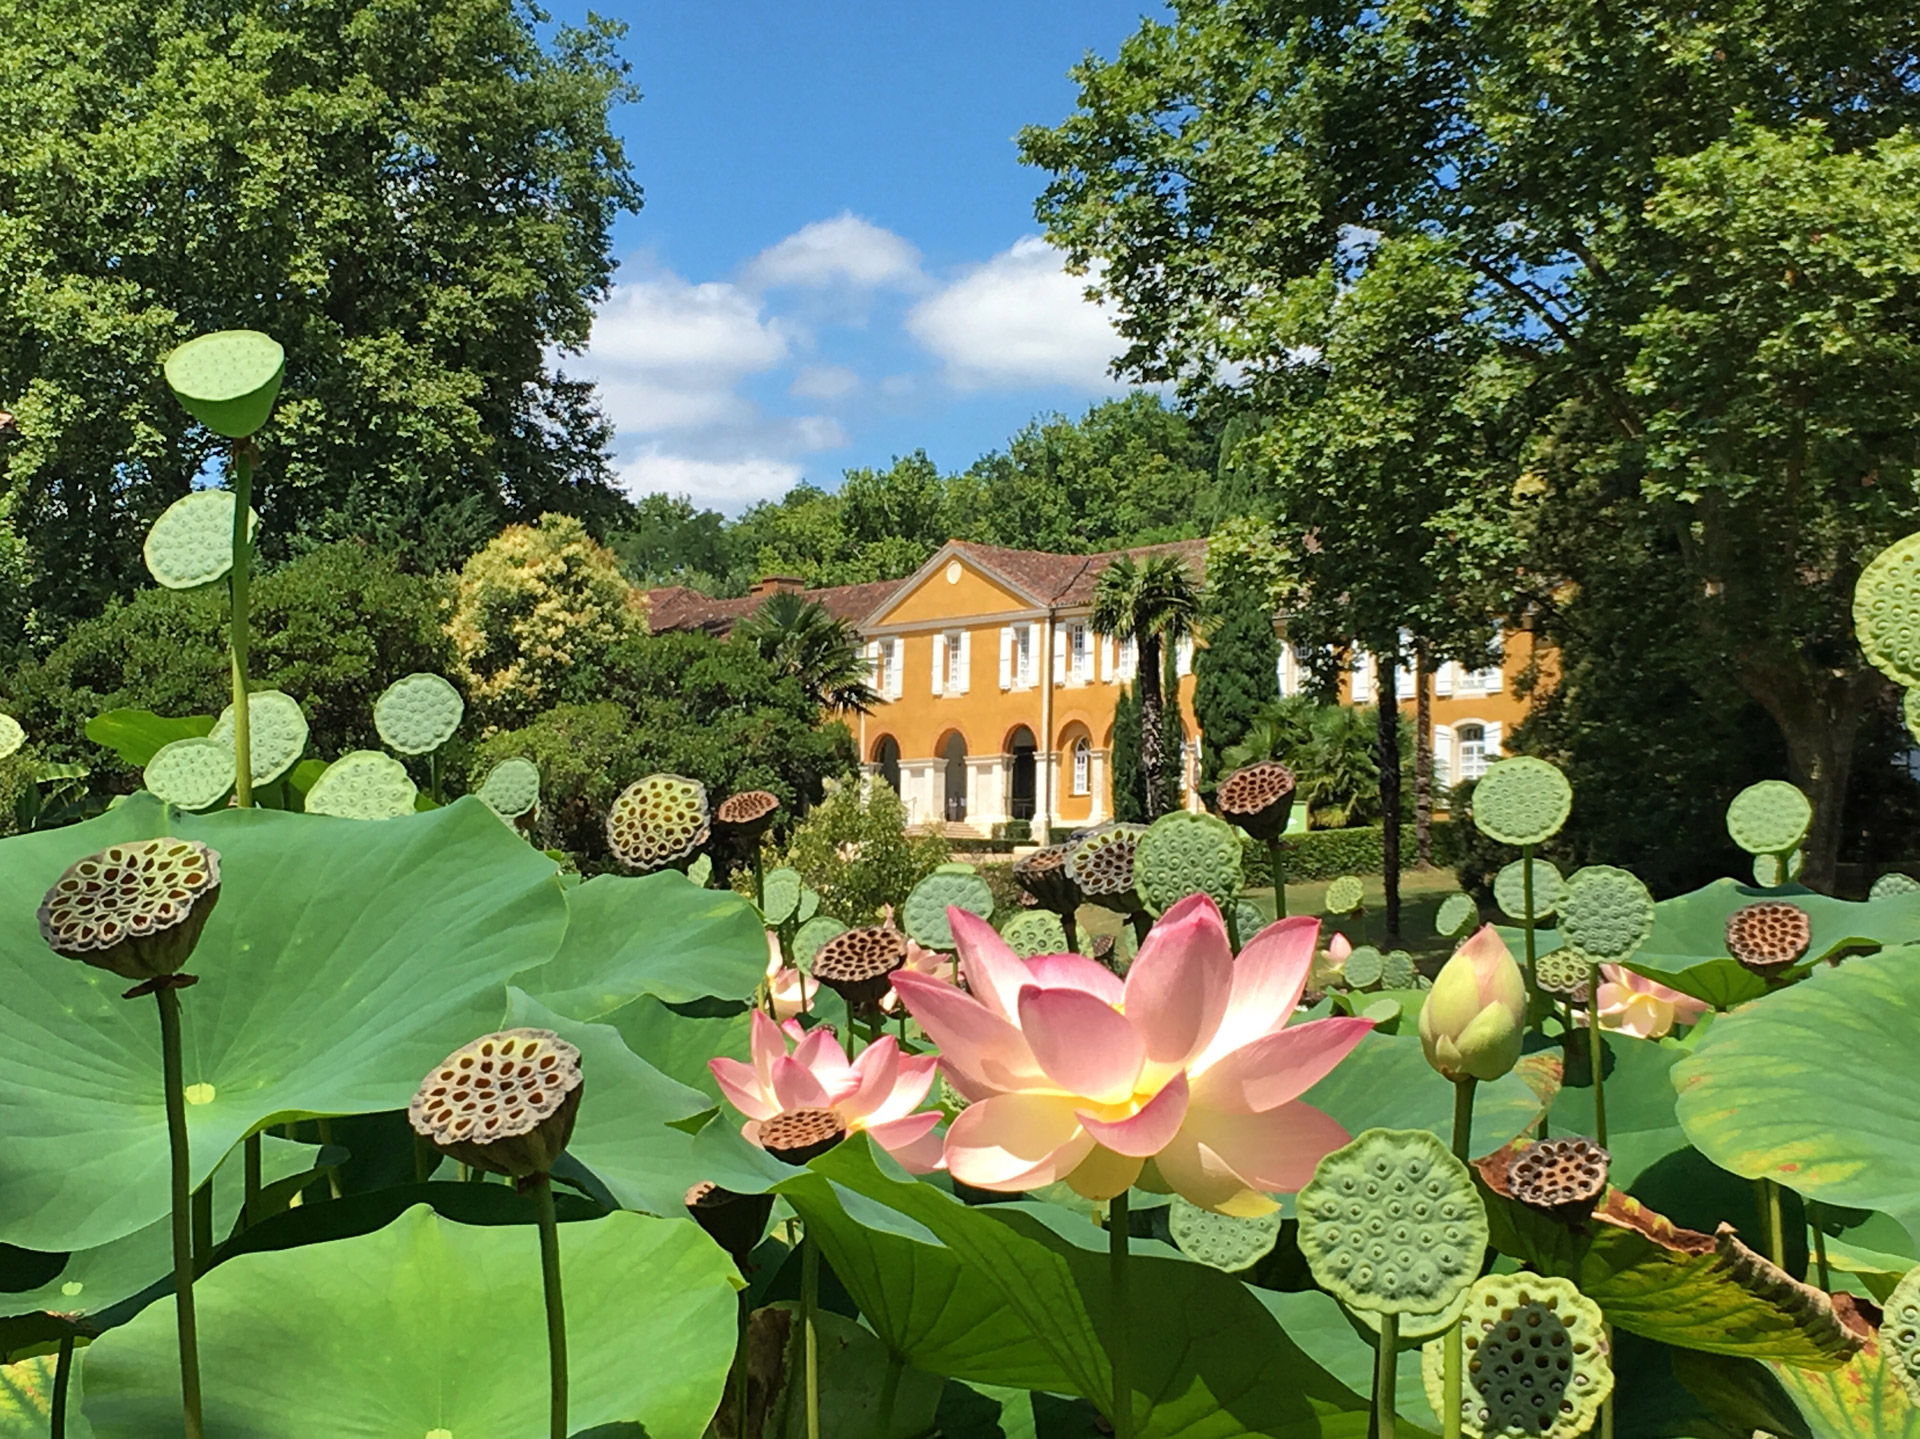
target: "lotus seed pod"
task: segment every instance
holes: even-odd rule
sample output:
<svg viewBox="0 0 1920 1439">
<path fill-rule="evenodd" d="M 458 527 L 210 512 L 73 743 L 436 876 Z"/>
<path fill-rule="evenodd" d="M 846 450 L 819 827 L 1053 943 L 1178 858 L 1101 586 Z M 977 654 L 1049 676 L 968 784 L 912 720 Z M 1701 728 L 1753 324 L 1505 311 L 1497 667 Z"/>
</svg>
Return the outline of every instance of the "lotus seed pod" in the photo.
<svg viewBox="0 0 1920 1439">
<path fill-rule="evenodd" d="M 165 381 L 187 412 L 216 433 L 230 439 L 243 439 L 256 433 L 268 420 L 284 378 L 285 354 L 281 345 L 266 334 L 251 330 L 225 330 L 196 337 L 175 349 L 164 362 Z"/>
<path fill-rule="evenodd" d="M 633 783 L 617 798 L 608 817 L 606 831 L 610 850 L 622 865 L 639 873 L 651 873 L 690 859 L 706 841 L 710 831 L 707 793 L 699 781 L 676 775 L 655 773 Z"/>
<path fill-rule="evenodd" d="M 190 590 L 209 585 L 227 576 L 232 566 L 232 534 L 236 497 L 230 490 L 196 490 L 176 501 L 155 520 L 142 547 L 146 565 L 157 584 L 170 590 Z M 249 536 L 257 529 L 258 517 L 250 511 Z"/>
<path fill-rule="evenodd" d="M 1487 1216 L 1468 1170 L 1435 1134 L 1422 1130 L 1371 1129 L 1323 1158 L 1296 1200 L 1300 1247 L 1316 1282 L 1350 1308 L 1391 1313 L 1432 1313 L 1448 1308 L 1479 1272 L 1489 1233 Z"/>
<path fill-rule="evenodd" d="M 1242 889 L 1242 843 L 1232 827 L 1213 815 L 1174 810 L 1154 821 L 1140 839 L 1135 858 L 1136 889 L 1150 912 L 1159 915 L 1190 894 L 1208 894 L 1224 910 Z"/>
<path fill-rule="evenodd" d="M 1572 790 L 1564 775 L 1554 765 L 1535 757 L 1523 756 L 1500 760 L 1489 766 L 1474 788 L 1471 801 L 1472 817 L 1477 828 L 1496 842 L 1517 847 L 1539 845 L 1559 831 L 1570 813 Z"/>
<path fill-rule="evenodd" d="M 963 870 L 941 870 L 924 877 L 910 892 L 902 909 L 901 917 L 905 930 L 916 942 L 929 949 L 951 951 L 956 945 L 947 912 L 950 907 L 962 909 L 982 918 L 990 918 L 995 907 L 991 886 L 970 867 Z"/>
<path fill-rule="evenodd" d="M 1232 911 L 1235 917 L 1236 933 L 1243 947 L 1271 923 L 1257 904 L 1249 898 L 1241 897 L 1235 900 Z"/>
<path fill-rule="evenodd" d="M 1527 861 L 1516 860 L 1503 867 L 1496 875 L 1493 887 L 1496 902 L 1503 913 L 1520 922 L 1527 920 L 1525 888 Z M 1565 882 L 1559 870 L 1549 861 L 1534 858 L 1531 862 L 1533 883 L 1533 919 L 1537 921 L 1553 914 L 1558 907 L 1565 890 Z"/>
<path fill-rule="evenodd" d="M 1920 533 L 1903 538 L 1882 551 L 1863 569 L 1856 583 L 1853 611 L 1856 636 L 1869 661 L 1901 687 L 1920 685 Z"/>
<path fill-rule="evenodd" d="M 1879 876 L 1874 882 L 1869 892 L 1869 899 L 1877 900 L 1920 891 L 1920 881 L 1902 872 L 1894 871 Z"/>
<path fill-rule="evenodd" d="M 441 675 L 418 671 L 394 682 L 375 700 L 374 717 L 377 732 L 388 748 L 401 755 L 418 756 L 433 753 L 454 736 L 464 716 L 464 701 L 456 688 Z"/>
<path fill-rule="evenodd" d="M 774 1202 L 773 1194 L 740 1194 L 720 1187 L 709 1181 L 701 1181 L 686 1192 L 684 1203 L 690 1215 L 735 1261 L 737 1266 L 744 1270 L 750 1253 L 764 1235 Z"/>
<path fill-rule="evenodd" d="M 821 901 L 818 892 L 810 887 L 803 886 L 795 912 L 796 922 L 803 924 L 809 921 L 818 913 Z"/>
<path fill-rule="evenodd" d="M 24 745 L 26 738 L 25 732 L 16 719 L 9 715 L 0 712 L 0 761 L 8 758 L 18 752 Z"/>
<path fill-rule="evenodd" d="M 792 940 L 793 963 L 802 970 L 810 973 L 813 962 L 821 948 L 833 938 L 848 931 L 849 926 L 839 919 L 828 915 L 816 915 L 799 926 Z"/>
<path fill-rule="evenodd" d="M 1654 900 L 1644 884 L 1630 872 L 1611 866 L 1589 866 L 1575 873 L 1568 881 L 1559 905 L 1559 926 L 1566 943 L 1598 962 L 1620 962 L 1630 957 L 1651 935 L 1655 914 Z"/>
<path fill-rule="evenodd" d="M 1506 1176 L 1509 1192 L 1518 1201 L 1530 1207 L 1584 1219 L 1590 1213 L 1607 1187 L 1610 1158 L 1608 1151 L 1587 1138 L 1574 1136 L 1540 1141 L 1516 1152 L 1509 1162 Z"/>
<path fill-rule="evenodd" d="M 1016 914 L 1002 927 L 1001 936 L 1017 956 L 1028 958 L 1042 954 L 1057 954 L 1067 951 L 1065 932 L 1059 916 L 1050 910 L 1030 909 Z"/>
<path fill-rule="evenodd" d="M 1778 854 L 1761 854 L 1753 857 L 1752 873 L 1755 884 L 1762 888 L 1776 888 L 1799 878 L 1804 866 L 1804 852 L 1796 847 L 1788 856 L 1784 866 Z"/>
<path fill-rule="evenodd" d="M 1920 1405 L 1920 1267 L 1908 1271 L 1889 1295 L 1883 1307 L 1883 1316 L 1878 1332 L 1879 1342 L 1888 1362 L 1912 1401 Z"/>
<path fill-rule="evenodd" d="M 763 905 L 762 916 L 767 925 L 777 928 L 796 916 L 804 887 L 803 879 L 797 871 L 785 867 L 767 871 L 762 877 Z"/>
<path fill-rule="evenodd" d="M 513 756 L 496 763 L 488 772 L 477 792 L 477 797 L 504 819 L 513 820 L 530 813 L 538 806 L 541 778 L 539 768 L 530 758 Z"/>
<path fill-rule="evenodd" d="M 793 1166 L 802 1166 L 833 1148 L 846 1138 L 847 1130 L 841 1117 L 831 1108 L 804 1108 L 785 1111 L 757 1124 L 757 1143 L 772 1156 Z"/>
<path fill-rule="evenodd" d="M 1362 880 L 1355 876 L 1340 876 L 1330 882 L 1325 894 L 1324 907 L 1329 914 L 1348 915 L 1358 909 L 1364 900 L 1364 886 Z"/>
<path fill-rule="evenodd" d="M 280 779 L 304 754 L 309 738 L 309 724 L 298 702 L 278 690 L 266 690 L 248 695 L 250 770 L 253 785 L 260 786 Z M 208 737 L 231 752 L 234 741 L 234 709 L 230 703 L 223 711 Z"/>
<path fill-rule="evenodd" d="M 941 1072 L 937 1083 L 941 1106 L 952 1113 L 956 1114 L 968 1107 L 971 1101 L 952 1086 L 945 1073 Z"/>
<path fill-rule="evenodd" d="M 732 794 L 722 802 L 715 814 L 715 829 L 735 853 L 750 856 L 773 823 L 781 806 L 778 796 L 767 790 L 748 790 Z"/>
<path fill-rule="evenodd" d="M 1737 846 L 1753 854 L 1782 854 L 1794 849 L 1804 837 L 1812 822 L 1812 807 L 1806 796 L 1795 786 L 1784 781 L 1770 780 L 1752 785 L 1741 791 L 1728 806 L 1726 820 L 1729 835 Z"/>
<path fill-rule="evenodd" d="M 1601 1311 L 1569 1281 L 1530 1274 L 1491 1275 L 1474 1283 L 1461 1325 L 1463 1350 L 1462 1431 L 1476 1439 L 1524 1435 L 1544 1439 L 1574 1439 L 1589 1432 L 1614 1385 Z M 1444 1406 L 1444 1341 L 1433 1341 L 1422 1349 L 1422 1377 L 1429 1402 L 1438 1413 Z"/>
<path fill-rule="evenodd" d="M 811 972 L 815 979 L 838 992 L 853 1010 L 866 1010 L 877 1004 L 890 988 L 890 976 L 906 962 L 906 939 L 898 931 L 881 926 L 847 930 L 827 940 L 814 955 Z"/>
<path fill-rule="evenodd" d="M 1013 878 L 1023 891 L 1044 909 L 1059 915 L 1075 914 L 1085 897 L 1067 870 L 1067 859 L 1072 842 L 1044 847 L 1015 861 L 1012 867 Z"/>
<path fill-rule="evenodd" d="M 1386 990 L 1409 990 L 1415 987 L 1419 977 L 1416 964 L 1411 954 L 1404 950 L 1394 950 L 1387 953 L 1382 960 L 1381 985 Z"/>
<path fill-rule="evenodd" d="M 1071 842 L 1065 865 L 1069 875 L 1089 899 L 1105 907 L 1127 914 L 1141 913 L 1144 909 L 1136 888 L 1136 858 L 1138 845 L 1147 828 L 1141 824 L 1107 823 Z"/>
<path fill-rule="evenodd" d="M 408 1112 L 412 1128 L 446 1154 L 471 1167 L 520 1179 L 550 1172 L 570 1141 L 583 1089 L 579 1050 L 549 1029 L 519 1028 L 484 1035 L 457 1049 L 427 1074 L 412 1099 Z"/>
<path fill-rule="evenodd" d="M 418 791 L 402 764 L 384 752 L 363 750 L 348 753 L 333 763 L 318 778 L 305 796 L 306 813 L 361 820 L 382 820 L 414 813 Z"/>
<path fill-rule="evenodd" d="M 1270 759 L 1248 765 L 1234 771 L 1222 780 L 1216 789 L 1215 800 L 1221 817 L 1245 830 L 1255 840 L 1267 842 L 1279 837 L 1288 825 L 1297 778 L 1286 764 Z"/>
<path fill-rule="evenodd" d="M 1535 978 L 1537 987 L 1545 992 L 1562 996 L 1576 1003 L 1585 1004 L 1591 996 L 1593 970 L 1599 961 L 1572 947 L 1564 947 L 1536 957 Z"/>
<path fill-rule="evenodd" d="M 1463 893 L 1447 895 L 1437 910 L 1435 920 L 1435 933 L 1444 936 L 1456 936 L 1477 924 L 1479 916 L 1477 908 L 1470 896 Z"/>
<path fill-rule="evenodd" d="M 1763 972 L 1776 970 L 1795 963 L 1807 952 L 1812 940 L 1811 921 L 1806 911 L 1795 905 L 1781 901 L 1764 901 L 1747 905 L 1733 912 L 1726 921 L 1725 932 L 1728 953 L 1748 968 Z"/>
<path fill-rule="evenodd" d="M 1341 967 L 1341 977 L 1347 988 L 1355 990 L 1367 989 L 1380 982 L 1384 972 L 1384 956 L 1375 946 L 1363 945 L 1351 950 Z"/>
<path fill-rule="evenodd" d="M 1470 1078 L 1489 1082 L 1505 1076 L 1519 1060 L 1525 1033 L 1527 998 L 1525 981 L 1509 950 L 1492 926 L 1484 926 L 1443 965 L 1423 1003 L 1417 1024 L 1428 1064 L 1447 1079 L 1457 1082 Z"/>
<path fill-rule="evenodd" d="M 1206 1265 L 1229 1273 L 1245 1270 L 1271 1252 L 1282 1230 L 1282 1215 L 1278 1210 L 1253 1218 L 1240 1218 L 1205 1209 L 1176 1194 L 1171 1198 L 1168 1211 L 1169 1231 L 1175 1245 L 1186 1255 Z"/>
<path fill-rule="evenodd" d="M 223 801 L 235 783 L 234 752 L 230 738 L 224 745 L 209 737 L 191 737 L 168 743 L 155 752 L 145 768 L 142 781 L 149 792 L 165 802 L 190 811 L 208 810 Z"/>
<path fill-rule="evenodd" d="M 118 844 L 73 863 L 48 890 L 37 912 L 41 936 L 54 952 L 137 982 L 178 973 L 190 958 L 217 903 L 221 886 L 220 854 L 203 843 L 174 837 Z"/>
</svg>

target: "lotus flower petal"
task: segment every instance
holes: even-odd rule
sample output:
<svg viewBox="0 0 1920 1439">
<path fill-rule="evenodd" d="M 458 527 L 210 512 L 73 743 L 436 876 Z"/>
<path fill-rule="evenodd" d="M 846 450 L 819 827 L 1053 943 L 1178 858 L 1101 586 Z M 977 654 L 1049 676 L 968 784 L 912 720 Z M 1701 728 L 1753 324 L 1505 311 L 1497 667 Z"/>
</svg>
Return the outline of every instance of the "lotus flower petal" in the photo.
<svg viewBox="0 0 1920 1439">
<path fill-rule="evenodd" d="M 1103 1148 L 1136 1159 L 1145 1159 L 1157 1154 L 1177 1133 L 1188 1113 L 1190 1090 L 1185 1073 L 1176 1073 L 1173 1079 L 1132 1116 L 1116 1120 L 1101 1119 L 1084 1110 L 1077 1112 L 1081 1123 Z"/>
<path fill-rule="evenodd" d="M 1355 1017 L 1334 1017 L 1306 1023 L 1269 1034 L 1224 1056 L 1195 1079 L 1195 1102 L 1205 1109 L 1231 1113 L 1261 1113 L 1298 1098 L 1333 1070 L 1372 1030 L 1373 1020 Z"/>
<path fill-rule="evenodd" d="M 1124 995 L 1124 986 L 1120 977 L 1104 966 L 1084 956 L 1072 954 L 1037 955 L 1026 962 L 1030 983 L 1046 988 L 1064 988 L 1083 990 L 1113 1007 L 1121 1005 Z"/>
<path fill-rule="evenodd" d="M 1163 1065 L 1184 1066 L 1210 1043 L 1226 1014 L 1232 991 L 1233 959 L 1220 913 L 1209 896 L 1194 894 L 1173 905 L 1151 931 L 1135 957 L 1125 982 L 1125 1010 L 1145 1042 L 1146 1057 Z"/>
<path fill-rule="evenodd" d="M 1097 1201 L 1109 1200 L 1131 1188 L 1140 1175 L 1145 1162 L 1096 1145 L 1079 1165 L 1066 1175 L 1066 1183 L 1080 1196 Z"/>
<path fill-rule="evenodd" d="M 971 1096 L 1034 1087 L 1052 1087 L 1016 1025 L 990 1011 L 980 1000 L 950 985 L 929 978 L 895 972 L 892 984 L 910 1013 L 939 1049 L 942 1067 L 974 1087 L 962 1090 Z"/>
<path fill-rule="evenodd" d="M 1146 1058 L 1142 1039 L 1134 1024 L 1109 1005 L 1081 990 L 1029 988 L 1021 992 L 1019 1004 L 1020 1028 L 1044 1072 L 1064 1091 L 1109 1103 L 1122 1101 L 1132 1095 Z"/>
<path fill-rule="evenodd" d="M 977 1101 L 964 1110 L 949 1128 L 946 1147 L 947 1167 L 956 1179 L 979 1188 L 1007 1191 L 1031 1188 L 1060 1179 L 1084 1160 L 1095 1144 L 1075 1115 L 1076 1100 L 1067 1096 L 1035 1094 L 1004 1094 Z"/>
<path fill-rule="evenodd" d="M 959 968 L 968 988 L 989 1011 L 1010 1022 L 1015 1019 L 1019 990 L 1031 981 L 1026 966 L 989 922 L 969 912 L 950 905 L 948 913 L 959 957 Z"/>
<path fill-rule="evenodd" d="M 1211 1043 L 1195 1067 L 1202 1068 L 1221 1056 L 1281 1027 L 1294 1012 L 1307 984 L 1318 939 L 1319 920 L 1295 916 L 1270 924 L 1246 943 L 1233 963 L 1229 1007 Z"/>
</svg>

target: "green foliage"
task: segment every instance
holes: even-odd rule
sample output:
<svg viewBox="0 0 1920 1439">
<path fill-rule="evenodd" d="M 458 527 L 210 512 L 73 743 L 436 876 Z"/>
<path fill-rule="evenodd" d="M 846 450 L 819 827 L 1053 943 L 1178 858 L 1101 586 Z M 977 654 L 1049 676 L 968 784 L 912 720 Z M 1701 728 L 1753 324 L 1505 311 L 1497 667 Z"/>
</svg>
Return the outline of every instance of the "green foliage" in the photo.
<svg viewBox="0 0 1920 1439">
<path fill-rule="evenodd" d="M 1384 862 L 1383 830 L 1378 824 L 1333 830 L 1315 830 L 1286 837 L 1282 842 L 1289 883 L 1334 879 L 1343 875 L 1380 875 Z M 1463 837 L 1472 827 L 1450 820 L 1434 821 L 1432 828 L 1435 864 L 1441 867 L 1455 863 Z M 1243 869 L 1248 885 L 1260 886 L 1270 883 L 1270 865 L 1265 845 L 1249 842 L 1243 846 Z M 1414 868 L 1418 861 L 1410 846 L 1401 852 L 1402 870 Z"/>
<path fill-rule="evenodd" d="M 1376 822 L 1382 817 L 1376 747 L 1378 708 L 1331 704 L 1302 693 L 1271 702 L 1250 723 L 1243 742 L 1226 750 L 1220 761 L 1227 771 L 1258 759 L 1276 758 L 1288 764 L 1297 776 L 1296 803 L 1305 805 L 1313 829 L 1333 829 Z M 1411 818 L 1413 746 L 1412 724 L 1403 716 L 1400 728 L 1403 818 Z"/>
<path fill-rule="evenodd" d="M 906 809 L 888 785 L 875 782 L 863 801 L 858 784 L 841 784 L 796 827 L 780 861 L 798 870 L 820 895 L 822 910 L 855 925 L 876 923 L 884 906 L 899 910 L 915 886 L 949 858 L 945 841 L 936 834 L 911 835 L 906 832 Z"/>
<path fill-rule="evenodd" d="M 751 646 L 776 672 L 797 682 L 810 702 L 818 708 L 866 712 L 880 699 L 869 683 L 870 674 L 859 633 L 850 622 L 830 615 L 824 606 L 788 590 L 776 591 L 735 627 L 734 642 Z"/>
<path fill-rule="evenodd" d="M 1241 582 L 1223 589 L 1223 576 L 1213 572 L 1207 600 L 1220 617 L 1209 633 L 1207 645 L 1196 650 L 1194 707 L 1203 738 L 1201 788 L 1207 794 L 1226 769 L 1221 757 L 1226 749 L 1241 744 L 1261 711 L 1275 700 L 1280 644 L 1274 629 L 1271 596 L 1266 586 Z"/>
<path fill-rule="evenodd" d="M 1127 823 L 1145 823 L 1148 818 L 1144 772 L 1141 766 L 1140 710 L 1131 686 L 1122 685 L 1116 698 L 1111 779 L 1115 819 Z"/>
<path fill-rule="evenodd" d="M 1178 804 L 1184 730 L 1179 718 L 1173 659 L 1178 642 L 1198 632 L 1201 616 L 1199 594 L 1193 574 L 1176 554 L 1152 554 L 1138 561 L 1125 554 L 1105 564 L 1096 583 L 1089 619 L 1095 631 L 1137 644 L 1138 676 L 1136 692 L 1140 713 L 1140 764 L 1148 819 L 1164 814 Z"/>
</svg>

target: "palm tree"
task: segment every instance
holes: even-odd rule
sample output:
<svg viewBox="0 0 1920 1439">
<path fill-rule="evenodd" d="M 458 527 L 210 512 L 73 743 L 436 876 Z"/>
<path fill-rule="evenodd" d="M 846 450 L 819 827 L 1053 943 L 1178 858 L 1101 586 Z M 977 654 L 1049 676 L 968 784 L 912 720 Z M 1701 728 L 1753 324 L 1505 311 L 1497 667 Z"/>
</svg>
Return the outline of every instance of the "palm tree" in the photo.
<svg viewBox="0 0 1920 1439">
<path fill-rule="evenodd" d="M 1198 631 L 1200 600 L 1191 573 L 1179 556 L 1156 553 L 1137 563 L 1128 555 L 1110 562 L 1097 581 L 1090 620 L 1094 630 L 1122 640 L 1135 640 L 1137 648 L 1142 770 L 1145 777 L 1150 820 L 1163 811 L 1167 789 L 1163 782 L 1167 758 L 1161 730 L 1163 707 L 1162 653 Z"/>
<path fill-rule="evenodd" d="M 736 626 L 735 636 L 754 647 L 779 672 L 798 680 L 811 701 L 822 708 L 867 713 L 880 698 L 869 682 L 870 672 L 857 631 L 848 623 L 829 614 L 822 605 L 790 590 L 779 590 Z"/>
</svg>

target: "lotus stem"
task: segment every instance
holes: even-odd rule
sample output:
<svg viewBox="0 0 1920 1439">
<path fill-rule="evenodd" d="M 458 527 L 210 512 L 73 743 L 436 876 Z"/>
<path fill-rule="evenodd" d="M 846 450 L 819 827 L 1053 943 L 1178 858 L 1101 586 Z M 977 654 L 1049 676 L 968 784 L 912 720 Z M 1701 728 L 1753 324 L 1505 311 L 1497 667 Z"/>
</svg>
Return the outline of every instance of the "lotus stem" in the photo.
<svg viewBox="0 0 1920 1439">
<path fill-rule="evenodd" d="M 1817 1201 L 1809 1199 L 1805 1202 L 1808 1222 L 1811 1229 L 1816 1265 L 1816 1273 L 1821 1290 L 1831 1293 L 1831 1279 L 1827 1254 L 1826 1237 L 1820 1225 L 1820 1206 Z"/>
<path fill-rule="evenodd" d="M 262 1136 L 257 1131 L 248 1135 L 243 1142 L 244 1170 L 245 1177 L 244 1224 L 249 1227 L 259 1222 L 263 1181 Z"/>
<path fill-rule="evenodd" d="M 761 844 L 756 840 L 752 855 L 752 868 L 754 880 L 754 893 L 756 906 L 764 915 L 764 864 Z"/>
<path fill-rule="evenodd" d="M 1286 877 L 1283 843 L 1277 835 L 1268 841 L 1268 848 L 1275 899 L 1275 919 L 1287 918 Z"/>
<path fill-rule="evenodd" d="M 743 1289 L 738 1300 L 738 1332 L 736 1370 L 734 1377 L 735 1439 L 747 1439 L 748 1411 L 750 1400 L 751 1304 L 748 1293 Z"/>
<path fill-rule="evenodd" d="M 1600 977 L 1599 968 L 1596 964 L 1589 971 L 1588 1022 L 1589 1060 L 1592 1074 L 1595 1120 L 1595 1140 L 1602 1149 L 1607 1148 L 1608 1136 L 1604 1092 L 1604 1071 L 1605 1051 L 1603 1043 L 1598 996 Z"/>
<path fill-rule="evenodd" d="M 1767 1238 L 1769 1259 L 1779 1268 L 1785 1269 L 1785 1248 L 1782 1203 L 1778 1184 L 1764 1176 L 1756 1181 Z"/>
<path fill-rule="evenodd" d="M 1060 917 L 1068 953 L 1077 953 L 1079 948 L 1076 914 L 1069 908 L 1061 912 Z"/>
<path fill-rule="evenodd" d="M 160 1013 L 164 1084 L 170 1145 L 172 1233 L 178 1343 L 180 1358 L 184 1423 L 187 1439 L 203 1439 L 204 1432 L 197 1350 L 197 1330 L 193 1295 L 194 1267 L 192 1241 L 192 1187 L 184 1093 L 180 1015 L 177 989 L 164 985 L 155 991 Z"/>
<path fill-rule="evenodd" d="M 1108 1216 L 1110 1276 L 1114 1320 L 1110 1356 L 1113 1384 L 1110 1418 L 1116 1439 L 1134 1439 L 1134 1431 L 1130 1366 L 1130 1332 L 1129 1191 L 1123 1190 L 1109 1202 Z"/>
<path fill-rule="evenodd" d="M 212 1177 L 210 1176 L 192 1195 L 192 1219 L 195 1274 L 199 1275 L 211 1267 L 213 1235 Z"/>
<path fill-rule="evenodd" d="M 1524 955 L 1524 968 L 1530 1010 L 1537 995 L 1535 928 L 1535 900 L 1533 880 L 1533 846 L 1527 845 L 1521 847 L 1522 865 Z"/>
<path fill-rule="evenodd" d="M 1136 944 L 1144 944 L 1151 930 L 1151 918 L 1143 911 L 1132 914 L 1132 926 L 1135 934 Z"/>
<path fill-rule="evenodd" d="M 1455 1082 L 1454 1107 L 1452 1137 L 1452 1152 L 1463 1163 L 1470 1163 L 1472 1113 L 1478 1080 L 1470 1076 Z"/>
<path fill-rule="evenodd" d="M 1443 1439 L 1460 1439 L 1462 1419 L 1463 1381 L 1463 1341 L 1460 1323 L 1449 1327 L 1443 1349 Z M 1470 1076 L 1455 1082 L 1452 1146 L 1453 1153 L 1463 1164 L 1470 1161 L 1472 1116 L 1477 1080 Z"/>
<path fill-rule="evenodd" d="M 250 546 L 249 525 L 253 460 L 252 440 L 240 440 L 234 446 L 235 511 L 232 538 L 230 644 L 235 757 L 235 801 L 241 809 L 253 806 L 250 737 L 250 717 L 247 694 L 249 631 Z"/>
<path fill-rule="evenodd" d="M 877 1439 L 892 1439 L 893 1420 L 904 1363 L 899 1355 L 890 1350 L 879 1401 Z"/>
<path fill-rule="evenodd" d="M 1380 1314 L 1380 1329 L 1377 1339 L 1377 1357 L 1375 1387 L 1375 1439 L 1396 1439 L 1395 1394 L 1399 1315 L 1389 1312 Z"/>
<path fill-rule="evenodd" d="M 818 1299 L 818 1245 L 804 1231 L 801 1238 L 802 1268 L 802 1303 L 807 1439 L 820 1439 L 820 1426 L 817 1317 Z"/>
<path fill-rule="evenodd" d="M 532 1187 L 538 1220 L 549 1351 L 550 1385 L 550 1439 L 568 1439 L 568 1375 L 567 1344 L 557 1223 L 549 1174 L 533 1176 Z"/>
<path fill-rule="evenodd" d="M 1231 951 L 1237 955 L 1241 948 L 1241 940 L 1238 923 L 1238 903 L 1236 898 L 1223 907 L 1223 914 Z"/>
<path fill-rule="evenodd" d="M 337 1200 L 343 1196 L 337 1164 L 327 1164 L 325 1168 L 330 1197 Z M 317 1134 L 322 1148 L 332 1145 L 331 1119 L 323 1116 L 316 1119 Z"/>
<path fill-rule="evenodd" d="M 61 1339 L 57 1355 L 51 1400 L 50 1419 L 50 1439 L 65 1439 L 68 1391 L 75 1343 L 74 1333 L 70 1329 Z"/>
</svg>

